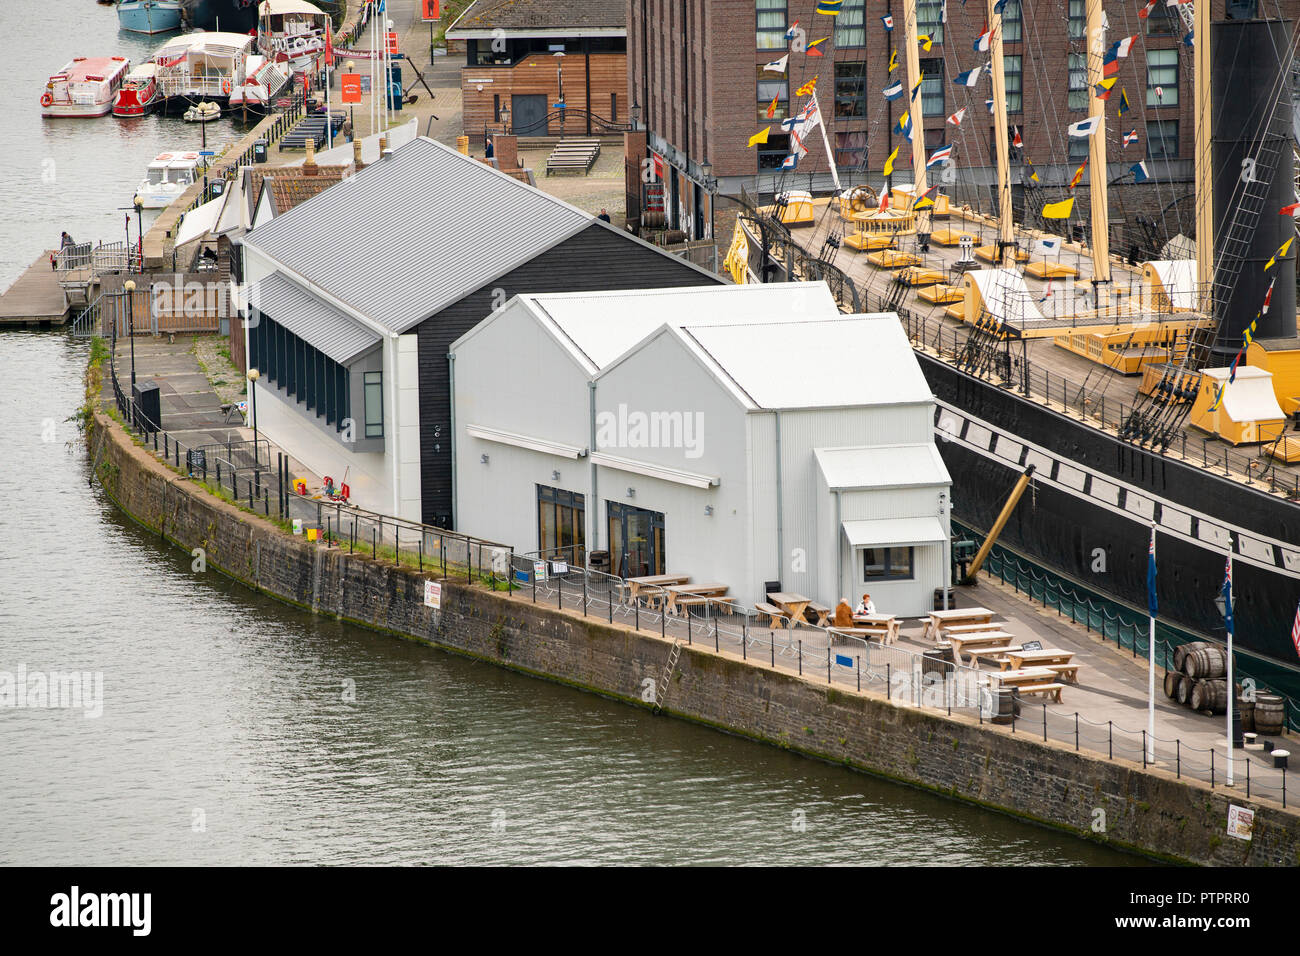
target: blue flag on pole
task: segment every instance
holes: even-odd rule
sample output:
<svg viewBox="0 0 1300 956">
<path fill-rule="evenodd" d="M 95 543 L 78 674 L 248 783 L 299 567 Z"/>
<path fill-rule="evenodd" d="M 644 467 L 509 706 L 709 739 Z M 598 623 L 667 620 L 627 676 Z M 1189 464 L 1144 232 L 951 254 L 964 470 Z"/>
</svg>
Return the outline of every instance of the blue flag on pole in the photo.
<svg viewBox="0 0 1300 956">
<path fill-rule="evenodd" d="M 1224 600 L 1224 613 L 1226 630 L 1229 634 L 1233 633 L 1232 586 L 1232 567 L 1231 556 L 1229 556 L 1226 563 L 1225 578 L 1222 587 L 1222 592 Z"/>
<path fill-rule="evenodd" d="M 1158 610 L 1157 589 L 1156 585 L 1157 577 L 1157 572 L 1155 548 L 1155 530 L 1153 526 L 1149 547 L 1149 555 L 1147 581 L 1148 591 L 1148 603 L 1149 615 L 1153 618 L 1157 616 Z"/>
</svg>

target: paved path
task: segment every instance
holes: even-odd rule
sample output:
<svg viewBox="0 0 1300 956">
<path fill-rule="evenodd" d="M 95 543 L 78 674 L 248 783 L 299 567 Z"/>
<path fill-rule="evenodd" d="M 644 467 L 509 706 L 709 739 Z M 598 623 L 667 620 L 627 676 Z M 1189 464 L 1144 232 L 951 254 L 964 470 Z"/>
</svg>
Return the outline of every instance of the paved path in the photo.
<svg viewBox="0 0 1300 956">
<path fill-rule="evenodd" d="M 66 318 L 68 306 L 63 289 L 59 286 L 56 273 L 50 267 L 51 251 L 45 251 L 0 297 L 0 325 L 17 324 L 62 323 Z"/>
</svg>

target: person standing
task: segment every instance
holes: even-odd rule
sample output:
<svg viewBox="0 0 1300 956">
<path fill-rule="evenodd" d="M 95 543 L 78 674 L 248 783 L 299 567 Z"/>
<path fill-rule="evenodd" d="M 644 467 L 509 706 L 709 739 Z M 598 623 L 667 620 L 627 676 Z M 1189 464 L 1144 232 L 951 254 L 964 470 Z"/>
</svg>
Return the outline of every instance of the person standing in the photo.
<svg viewBox="0 0 1300 956">
<path fill-rule="evenodd" d="M 602 207 L 599 214 L 597 218 L 607 223 L 611 223 L 611 218 L 606 209 Z"/>
</svg>

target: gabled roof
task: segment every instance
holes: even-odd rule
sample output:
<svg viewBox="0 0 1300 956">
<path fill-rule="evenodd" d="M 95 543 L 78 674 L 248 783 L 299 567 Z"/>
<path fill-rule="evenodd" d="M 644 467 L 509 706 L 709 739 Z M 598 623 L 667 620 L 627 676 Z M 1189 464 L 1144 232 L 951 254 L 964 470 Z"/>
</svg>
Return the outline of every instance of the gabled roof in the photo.
<svg viewBox="0 0 1300 956">
<path fill-rule="evenodd" d="M 626 5 L 616 0 L 475 0 L 445 33 L 451 39 L 472 38 L 495 29 L 504 29 L 521 36 L 537 35 L 576 36 L 598 32 L 608 35 L 626 35 Z"/>
<path fill-rule="evenodd" d="M 305 167 L 281 168 L 270 171 L 263 181 L 263 189 L 269 189 L 275 215 L 280 215 L 308 200 L 351 174 L 351 166 L 317 166 L 315 175 L 308 175 Z"/>
<path fill-rule="evenodd" d="M 244 242 L 393 333 L 400 333 L 593 224 L 595 217 L 431 139 L 420 137 L 343 182 L 249 233 Z"/>
<path fill-rule="evenodd" d="M 275 273 L 256 283 L 250 294 L 250 300 L 270 318 L 338 363 L 345 365 L 380 342 L 379 333 L 307 291 L 279 273 Z"/>
<path fill-rule="evenodd" d="M 590 375 L 599 372 L 667 322 L 713 324 L 835 317 L 840 314 L 826 283 L 793 282 L 746 285 L 713 285 L 662 289 L 522 295 L 520 300 Z M 453 351 L 476 333 L 473 329 L 452 346 Z"/>
</svg>

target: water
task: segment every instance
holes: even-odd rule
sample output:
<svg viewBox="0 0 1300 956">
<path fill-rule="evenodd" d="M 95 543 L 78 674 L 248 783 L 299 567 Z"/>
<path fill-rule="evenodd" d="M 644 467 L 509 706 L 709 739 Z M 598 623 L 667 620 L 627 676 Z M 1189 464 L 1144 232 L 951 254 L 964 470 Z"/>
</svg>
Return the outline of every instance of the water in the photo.
<svg viewBox="0 0 1300 956">
<path fill-rule="evenodd" d="M 0 669 L 102 671 L 104 715 L 93 719 L 71 710 L 0 709 L 6 780 L 0 791 L 0 863 L 91 864 L 475 863 L 960 864 L 1134 864 L 1139 860 L 1012 819 L 416 645 L 313 617 L 252 594 L 215 573 L 192 573 L 190 557 L 127 520 L 87 479 L 88 463 L 66 418 L 78 404 L 86 347 L 55 333 L 0 333 L 0 413 L 10 425 L 0 479 L 7 547 L 0 549 Z M 345 681 L 355 687 L 355 703 L 343 702 Z"/>
<path fill-rule="evenodd" d="M 174 34 L 150 37 L 118 32 L 116 9 L 86 0 L 3 0 L 0 4 L 0 31 L 11 54 L 5 59 L 4 96 L 0 98 L 0 129 L 5 130 L 5 149 L 0 165 L 0 290 L 6 289 L 43 250 L 57 248 L 61 232 L 66 230 L 78 241 L 126 241 L 124 206 L 128 208 L 149 162 L 160 152 L 175 149 L 199 150 L 205 134 L 202 124 L 186 124 L 179 116 L 120 119 L 109 116 L 92 119 L 45 119 L 40 116 L 39 99 L 47 79 L 75 56 L 127 56 L 134 65 L 142 62 Z M 243 136 L 244 125 L 230 116 L 206 125 L 207 148 L 217 151 Z M 158 211 L 145 210 L 145 232 Z M 133 240 L 137 233 L 137 222 L 132 211 L 130 229 Z"/>
</svg>

